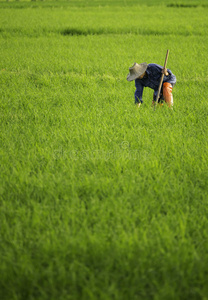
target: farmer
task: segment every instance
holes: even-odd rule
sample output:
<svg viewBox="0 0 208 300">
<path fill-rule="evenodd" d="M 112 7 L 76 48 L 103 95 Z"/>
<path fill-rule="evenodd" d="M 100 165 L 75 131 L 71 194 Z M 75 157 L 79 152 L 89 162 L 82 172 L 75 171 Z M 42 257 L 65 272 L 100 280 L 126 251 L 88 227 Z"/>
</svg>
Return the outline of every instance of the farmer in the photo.
<svg viewBox="0 0 208 300">
<path fill-rule="evenodd" d="M 135 85 L 136 89 L 135 94 L 135 104 L 139 107 L 143 103 L 142 96 L 144 87 L 148 87 L 154 90 L 153 97 L 153 104 L 155 103 L 162 73 L 164 74 L 163 84 L 162 87 L 158 102 L 162 103 L 163 99 L 167 103 L 169 107 L 173 107 L 173 102 L 172 89 L 176 82 L 176 76 L 172 73 L 170 69 L 165 69 L 161 66 L 157 64 L 151 63 L 152 64 L 142 63 L 140 64 L 134 63 L 134 65 L 129 68 L 130 73 L 128 74 L 127 79 L 129 81 L 135 80 Z"/>
</svg>

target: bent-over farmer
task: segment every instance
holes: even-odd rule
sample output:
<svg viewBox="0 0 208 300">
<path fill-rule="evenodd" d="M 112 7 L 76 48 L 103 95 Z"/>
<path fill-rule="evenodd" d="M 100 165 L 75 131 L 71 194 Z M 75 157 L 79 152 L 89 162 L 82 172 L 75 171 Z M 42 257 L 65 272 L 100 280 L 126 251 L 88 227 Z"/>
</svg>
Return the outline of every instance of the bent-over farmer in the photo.
<svg viewBox="0 0 208 300">
<path fill-rule="evenodd" d="M 129 73 L 127 77 L 127 81 L 131 81 L 135 80 L 135 85 L 136 89 L 135 94 L 135 104 L 139 106 L 143 103 L 142 97 L 143 93 L 143 88 L 148 87 L 154 90 L 153 97 L 153 104 L 156 100 L 158 90 L 162 73 L 164 74 L 164 77 L 161 91 L 158 102 L 162 103 L 163 99 L 167 103 L 169 107 L 173 106 L 173 102 L 172 89 L 176 82 L 176 76 L 172 73 L 170 69 L 167 69 L 157 64 L 151 63 L 152 64 L 142 63 L 140 64 L 134 63 L 134 65 L 129 68 Z"/>
</svg>

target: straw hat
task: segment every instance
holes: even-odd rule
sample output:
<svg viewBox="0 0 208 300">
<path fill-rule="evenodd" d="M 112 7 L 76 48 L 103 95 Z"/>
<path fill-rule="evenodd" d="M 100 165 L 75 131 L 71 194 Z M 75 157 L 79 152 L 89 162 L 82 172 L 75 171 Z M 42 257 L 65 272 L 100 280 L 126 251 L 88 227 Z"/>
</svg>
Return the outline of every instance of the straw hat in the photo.
<svg viewBox="0 0 208 300">
<path fill-rule="evenodd" d="M 130 73 L 128 74 L 127 79 L 129 81 L 135 80 L 137 78 L 142 75 L 146 71 L 148 64 L 144 62 L 144 63 L 139 64 L 135 63 L 134 64 L 133 66 L 129 68 Z"/>
</svg>

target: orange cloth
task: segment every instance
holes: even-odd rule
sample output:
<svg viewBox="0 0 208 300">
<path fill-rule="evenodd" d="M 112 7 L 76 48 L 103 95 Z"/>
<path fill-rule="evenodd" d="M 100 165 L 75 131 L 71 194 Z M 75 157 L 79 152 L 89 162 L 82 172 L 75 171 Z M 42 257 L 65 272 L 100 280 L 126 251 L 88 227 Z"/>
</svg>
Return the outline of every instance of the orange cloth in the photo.
<svg viewBox="0 0 208 300">
<path fill-rule="evenodd" d="M 168 82 L 164 82 L 163 85 L 163 95 L 165 102 L 169 104 L 169 105 L 173 105 L 173 100 L 172 89 L 172 85 Z"/>
</svg>

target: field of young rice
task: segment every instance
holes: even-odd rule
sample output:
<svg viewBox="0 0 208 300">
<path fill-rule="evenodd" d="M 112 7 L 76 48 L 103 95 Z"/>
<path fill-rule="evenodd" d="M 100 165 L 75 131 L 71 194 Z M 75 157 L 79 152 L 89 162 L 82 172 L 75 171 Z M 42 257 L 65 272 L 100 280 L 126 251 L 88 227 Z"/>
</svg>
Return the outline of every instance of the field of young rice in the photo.
<svg viewBox="0 0 208 300">
<path fill-rule="evenodd" d="M 0 142 L 0 299 L 5 300 L 35 299 L 66 300 L 147 300 L 208 299 L 208 105 L 207 101 L 208 75 L 207 53 L 208 43 L 208 4 L 206 0 L 180 2 L 151 0 L 79 1 L 62 2 L 39 1 L 33 2 L 0 2 L 0 119 L 1 125 Z M 163 65 L 167 49 L 170 50 L 167 66 L 177 76 L 177 83 L 173 89 L 174 105 L 173 111 L 165 105 L 154 110 L 151 106 L 153 90 L 146 88 L 143 95 L 144 104 L 138 110 L 134 104 L 134 83 L 126 80 L 128 69 L 135 62 L 157 63 Z"/>
</svg>

